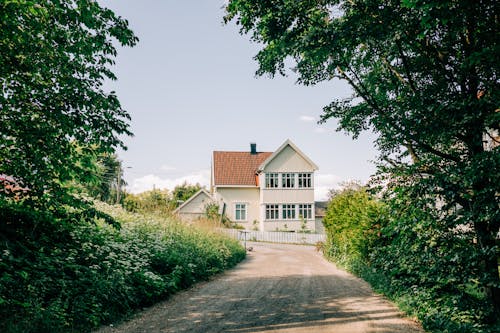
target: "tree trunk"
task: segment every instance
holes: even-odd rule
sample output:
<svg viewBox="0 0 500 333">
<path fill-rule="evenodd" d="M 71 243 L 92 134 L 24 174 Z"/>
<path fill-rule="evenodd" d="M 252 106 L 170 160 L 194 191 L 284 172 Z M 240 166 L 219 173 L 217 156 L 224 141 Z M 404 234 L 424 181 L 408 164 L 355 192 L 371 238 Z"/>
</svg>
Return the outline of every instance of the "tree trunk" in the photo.
<svg viewBox="0 0 500 333">
<path fill-rule="evenodd" d="M 483 223 L 475 223 L 475 229 L 478 240 L 478 243 L 481 249 L 487 255 L 484 259 L 484 271 L 487 277 L 487 281 L 484 281 L 487 293 L 490 298 L 496 312 L 496 313 L 500 314 L 500 275 L 498 264 L 497 251 L 491 251 L 491 249 L 495 247 L 496 238 L 496 234 L 494 231 L 490 231 L 487 224 Z"/>
</svg>

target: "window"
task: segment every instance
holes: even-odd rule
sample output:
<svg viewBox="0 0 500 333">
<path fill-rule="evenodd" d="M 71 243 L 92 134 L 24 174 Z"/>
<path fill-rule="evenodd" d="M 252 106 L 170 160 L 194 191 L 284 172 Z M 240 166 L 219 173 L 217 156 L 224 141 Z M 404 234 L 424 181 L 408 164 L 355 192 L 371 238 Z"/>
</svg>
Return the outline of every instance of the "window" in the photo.
<svg viewBox="0 0 500 333">
<path fill-rule="evenodd" d="M 301 188 L 311 188 L 312 186 L 312 180 L 311 182 L 312 177 L 311 173 L 299 173 L 298 176 L 298 187 Z"/>
<path fill-rule="evenodd" d="M 299 217 L 305 219 L 311 219 L 312 217 L 312 204 L 299 204 Z"/>
<path fill-rule="evenodd" d="M 277 173 L 266 173 L 265 178 L 266 184 L 266 188 L 277 188 L 278 186 L 278 182 L 279 178 Z"/>
<path fill-rule="evenodd" d="M 285 188 L 294 188 L 295 186 L 295 174 L 291 173 L 283 173 L 282 176 L 282 187 Z"/>
<path fill-rule="evenodd" d="M 282 207 L 282 215 L 283 219 L 295 219 L 295 205 L 293 204 L 283 204 Z"/>
<path fill-rule="evenodd" d="M 247 219 L 247 205 L 243 203 L 239 203 L 235 204 L 235 220 L 238 221 L 246 221 Z"/>
<path fill-rule="evenodd" d="M 266 206 L 266 220 L 274 220 L 279 219 L 279 205 L 275 204 L 269 204 L 267 205 Z"/>
</svg>

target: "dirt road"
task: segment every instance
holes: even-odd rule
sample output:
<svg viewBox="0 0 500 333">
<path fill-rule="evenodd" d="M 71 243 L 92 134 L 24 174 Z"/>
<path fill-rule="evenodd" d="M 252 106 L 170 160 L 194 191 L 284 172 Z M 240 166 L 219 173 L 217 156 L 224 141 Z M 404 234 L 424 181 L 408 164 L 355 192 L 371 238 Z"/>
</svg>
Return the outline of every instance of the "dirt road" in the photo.
<svg viewBox="0 0 500 333">
<path fill-rule="evenodd" d="M 396 308 L 383 298 L 374 294 L 365 282 L 343 271 L 339 270 L 316 253 L 313 247 L 292 245 L 276 244 L 252 243 L 253 251 L 249 253 L 248 258 L 236 268 L 209 282 L 201 284 L 143 312 L 130 321 L 114 328 L 108 327 L 99 331 L 100 333 L 117 332 L 230 332 L 236 333 L 265 332 L 333 332 L 337 333 L 374 332 L 424 332 L 419 326 L 410 320 L 402 318 Z"/>
</svg>

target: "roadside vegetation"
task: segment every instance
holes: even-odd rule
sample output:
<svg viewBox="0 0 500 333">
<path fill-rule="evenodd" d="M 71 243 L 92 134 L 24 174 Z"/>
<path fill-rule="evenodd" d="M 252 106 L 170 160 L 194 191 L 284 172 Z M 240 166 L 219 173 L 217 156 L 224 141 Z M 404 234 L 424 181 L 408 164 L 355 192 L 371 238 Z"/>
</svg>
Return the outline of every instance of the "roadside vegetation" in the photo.
<svg viewBox="0 0 500 333">
<path fill-rule="evenodd" d="M 135 194 L 129 193 L 125 193 L 121 202 L 120 202 L 125 209 L 131 212 L 146 212 L 165 213 L 169 214 L 176 208 L 186 201 L 203 187 L 199 184 L 192 185 L 185 182 L 182 184 L 178 185 L 171 191 L 164 189 L 154 189 Z"/>
<path fill-rule="evenodd" d="M 430 202 L 423 206 L 417 206 L 407 193 L 400 192 L 389 198 L 378 199 L 364 187 L 355 184 L 351 184 L 342 190 L 334 192 L 328 206 L 324 222 L 327 233 L 327 242 L 323 250 L 325 255 L 340 266 L 368 281 L 376 291 L 383 293 L 396 302 L 406 313 L 419 319 L 426 330 L 433 332 L 499 332 L 500 323 L 485 289 L 481 287 L 479 282 L 482 277 L 480 248 L 475 243 L 474 234 L 468 229 L 443 230 L 443 222 L 439 215 L 439 211 L 433 210 Z"/>
<path fill-rule="evenodd" d="M 132 214 L 118 207 L 96 202 L 96 207 L 108 221 L 101 218 L 84 219 L 76 214 L 68 213 L 64 216 L 27 210 L 22 205 L 0 201 L 0 272 L 0 332 L 84 332 L 124 318 L 131 313 L 165 298 L 176 292 L 233 266 L 245 257 L 245 251 L 239 243 L 217 232 L 208 222 L 203 226 L 187 226 L 173 219 L 151 214 Z M 108 224 L 110 220 L 115 222 L 115 226 Z"/>
<path fill-rule="evenodd" d="M 112 70 L 118 47 L 133 47 L 139 40 L 128 27 L 128 21 L 93 0 L 44 0 L 26 1 L 14 0 L 0 2 L 0 153 L 0 332 L 86 332 L 103 324 L 122 319 L 131 313 L 234 265 L 245 257 L 245 251 L 237 242 L 206 228 L 182 225 L 167 214 L 178 201 L 187 199 L 199 186 L 185 184 L 174 191 L 170 204 L 154 193 L 145 200 L 130 200 L 133 213 L 100 202 L 124 203 L 123 169 L 115 153 L 117 147 L 126 148 L 120 138 L 132 134 L 129 130 L 130 115 L 122 107 L 115 92 L 107 89 L 116 78 Z"/>
<path fill-rule="evenodd" d="M 338 130 L 350 134 L 354 139 L 368 131 L 376 136 L 374 143 L 379 152 L 377 163 L 378 170 L 373 186 L 378 186 L 377 199 L 364 192 L 345 192 L 333 198 L 329 208 L 328 232 L 330 238 L 327 253 L 335 260 L 375 282 L 410 312 L 418 315 L 427 329 L 438 332 L 500 331 L 493 321 L 500 318 L 499 234 L 500 230 L 500 93 L 499 76 L 498 1 L 442 0 L 354 0 L 298 1 L 230 0 L 226 5 L 225 23 L 233 22 L 261 48 L 254 58 L 258 63 L 257 75 L 288 75 L 296 77 L 297 83 L 309 86 L 342 80 L 351 87 L 351 94 L 336 97 L 323 108 L 320 123 L 335 121 Z"/>
</svg>

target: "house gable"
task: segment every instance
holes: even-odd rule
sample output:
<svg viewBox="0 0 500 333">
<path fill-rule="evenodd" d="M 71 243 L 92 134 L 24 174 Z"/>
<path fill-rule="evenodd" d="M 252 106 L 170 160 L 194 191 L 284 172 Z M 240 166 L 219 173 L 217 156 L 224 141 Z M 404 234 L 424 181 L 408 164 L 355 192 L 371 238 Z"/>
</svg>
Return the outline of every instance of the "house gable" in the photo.
<svg viewBox="0 0 500 333">
<path fill-rule="evenodd" d="M 213 201 L 211 196 L 205 189 L 201 189 L 181 205 L 172 212 L 175 214 L 204 214 L 205 210 L 205 206 Z"/>
<path fill-rule="evenodd" d="M 275 172 L 288 172 L 307 171 L 312 172 L 318 169 L 317 165 L 313 162 L 288 139 L 279 149 L 271 155 L 259 166 L 258 171 Z"/>
</svg>

